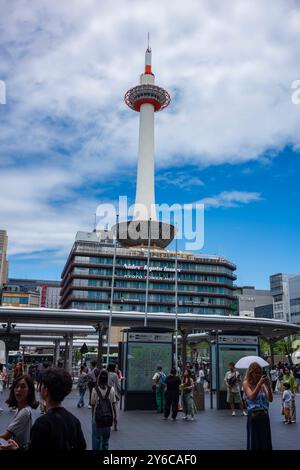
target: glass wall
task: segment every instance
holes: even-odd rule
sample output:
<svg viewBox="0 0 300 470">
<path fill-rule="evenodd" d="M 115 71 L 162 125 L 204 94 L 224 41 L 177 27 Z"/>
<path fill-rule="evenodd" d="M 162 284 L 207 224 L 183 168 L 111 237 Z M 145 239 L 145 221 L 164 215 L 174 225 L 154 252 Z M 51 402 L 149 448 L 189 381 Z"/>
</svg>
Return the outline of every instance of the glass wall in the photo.
<svg viewBox="0 0 300 470">
<path fill-rule="evenodd" d="M 233 285 L 233 281 L 227 277 L 221 276 L 205 275 L 190 273 L 184 273 L 178 272 L 178 280 L 200 282 L 212 282 Z M 79 274 L 108 276 L 112 276 L 112 269 L 108 268 L 91 268 L 75 267 L 73 271 L 75 274 Z M 124 270 L 116 269 L 116 276 L 121 277 L 128 278 L 145 279 L 147 275 L 147 270 Z M 174 272 L 153 271 L 149 273 L 149 279 L 153 279 L 170 280 L 174 282 L 175 280 Z"/>
<path fill-rule="evenodd" d="M 224 273 L 232 275 L 232 271 L 231 269 L 221 265 L 214 265 L 199 263 L 194 263 L 184 262 L 178 261 L 178 270 L 183 270 L 205 272 L 217 272 Z M 108 257 L 102 256 L 101 257 L 75 256 L 73 261 L 77 263 L 91 264 L 112 265 L 112 257 Z M 147 263 L 145 259 L 135 259 L 117 258 L 116 265 L 123 266 L 129 266 L 146 267 Z M 152 259 L 150 262 L 150 267 L 154 268 L 163 269 L 170 269 L 174 270 L 175 263 L 175 259 L 169 260 L 158 260 Z"/>
<path fill-rule="evenodd" d="M 231 313 L 229 310 L 223 309 L 214 308 L 194 307 L 178 307 L 178 313 L 208 314 L 227 315 Z M 109 303 L 103 303 L 83 301 L 72 301 L 70 308 L 82 309 L 91 310 L 109 310 Z M 123 303 L 121 304 L 114 304 L 113 308 L 115 312 L 116 311 L 130 311 L 143 312 L 145 308 L 144 309 L 144 304 L 131 304 Z M 164 305 L 148 305 L 148 312 L 161 312 L 174 313 L 174 306 L 167 307 Z"/>
</svg>

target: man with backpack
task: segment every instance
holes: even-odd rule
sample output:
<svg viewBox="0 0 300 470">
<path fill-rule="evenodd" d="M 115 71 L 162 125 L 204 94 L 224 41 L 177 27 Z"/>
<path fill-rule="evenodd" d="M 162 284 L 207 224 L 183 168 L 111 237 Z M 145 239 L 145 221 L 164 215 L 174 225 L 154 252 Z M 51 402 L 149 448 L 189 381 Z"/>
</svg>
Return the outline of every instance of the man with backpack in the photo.
<svg viewBox="0 0 300 470">
<path fill-rule="evenodd" d="M 102 369 L 99 374 L 96 386 L 92 390 L 91 402 L 92 408 L 92 450 L 108 450 L 111 428 L 114 423 L 116 424 L 116 399 L 114 387 L 108 387 L 108 370 Z"/>
<path fill-rule="evenodd" d="M 96 384 L 98 375 L 99 375 L 100 370 L 97 366 L 97 361 L 93 360 L 92 362 L 91 360 L 91 369 L 89 373 L 88 374 L 87 380 L 87 384 L 89 392 L 89 401 L 88 408 L 90 408 L 92 407 L 91 403 L 91 399 L 92 391 Z"/>
<path fill-rule="evenodd" d="M 229 366 L 229 371 L 226 372 L 224 380 L 227 387 L 227 402 L 230 406 L 232 412 L 232 416 L 236 416 L 235 409 L 235 404 L 238 404 L 241 410 L 242 416 L 247 416 L 247 414 L 243 407 L 243 403 L 242 401 L 240 388 L 241 380 L 239 372 L 235 368 L 235 363 L 230 361 Z"/>
<path fill-rule="evenodd" d="M 161 366 L 157 366 L 157 370 L 154 375 L 152 379 L 156 387 L 156 397 L 157 411 L 158 413 L 162 413 L 164 412 L 165 404 L 165 387 L 166 375 L 163 371 Z"/>
</svg>

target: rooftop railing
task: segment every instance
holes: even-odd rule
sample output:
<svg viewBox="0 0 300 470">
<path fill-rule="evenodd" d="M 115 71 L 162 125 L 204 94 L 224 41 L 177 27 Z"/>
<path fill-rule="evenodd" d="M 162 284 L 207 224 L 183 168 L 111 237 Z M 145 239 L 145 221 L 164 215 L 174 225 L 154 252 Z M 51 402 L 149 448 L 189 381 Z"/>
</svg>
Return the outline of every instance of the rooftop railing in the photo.
<svg viewBox="0 0 300 470">
<path fill-rule="evenodd" d="M 182 260 L 183 259 L 189 261 L 189 260 L 201 262 L 201 261 L 205 262 L 210 261 L 208 262 L 218 264 L 221 263 L 225 263 L 230 266 L 231 266 L 234 271 L 236 269 L 236 265 L 224 258 L 213 255 L 198 255 L 186 252 L 178 251 L 178 259 Z M 73 247 L 72 251 L 76 253 L 84 251 L 86 253 L 94 253 L 109 254 L 113 255 L 114 251 L 114 247 L 108 247 L 95 244 L 95 242 L 92 247 L 90 243 L 76 242 Z M 126 249 L 117 247 L 117 254 L 126 256 L 131 257 L 142 256 L 147 258 L 148 248 L 142 248 Z M 168 259 L 176 257 L 176 251 L 164 251 L 155 249 L 151 249 L 151 257 L 155 258 Z"/>
</svg>

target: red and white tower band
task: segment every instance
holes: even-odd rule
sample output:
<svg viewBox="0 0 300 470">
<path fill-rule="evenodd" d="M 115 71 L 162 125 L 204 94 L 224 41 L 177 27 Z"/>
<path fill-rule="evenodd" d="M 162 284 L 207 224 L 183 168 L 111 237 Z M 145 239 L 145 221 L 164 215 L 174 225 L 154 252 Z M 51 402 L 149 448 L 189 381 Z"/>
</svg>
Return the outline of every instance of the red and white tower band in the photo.
<svg viewBox="0 0 300 470">
<path fill-rule="evenodd" d="M 121 243 L 126 246 L 139 245 L 147 245 L 149 220 L 151 220 L 151 245 L 163 248 L 168 245 L 174 236 L 174 227 L 168 224 L 157 221 L 157 217 L 155 205 L 154 160 L 154 113 L 162 110 L 168 106 L 170 102 L 170 96 L 168 92 L 155 84 L 155 78 L 152 71 L 151 60 L 151 50 L 148 45 L 145 55 L 145 70 L 140 79 L 140 84 L 128 90 L 125 96 L 125 102 L 131 109 L 140 113 L 139 132 L 138 163 L 136 193 L 135 204 L 133 214 L 133 221 L 129 222 L 121 222 L 118 226 L 118 237 Z M 140 232 L 140 237 L 137 236 L 137 232 Z"/>
</svg>

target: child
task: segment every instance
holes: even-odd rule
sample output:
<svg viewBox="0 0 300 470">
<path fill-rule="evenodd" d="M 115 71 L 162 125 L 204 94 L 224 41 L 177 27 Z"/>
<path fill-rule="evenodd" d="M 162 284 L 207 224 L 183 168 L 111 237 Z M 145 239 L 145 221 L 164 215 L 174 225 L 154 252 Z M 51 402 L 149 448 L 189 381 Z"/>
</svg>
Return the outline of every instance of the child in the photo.
<svg viewBox="0 0 300 470">
<path fill-rule="evenodd" d="M 282 403 L 285 419 L 284 423 L 287 424 L 291 424 L 291 408 L 292 398 L 292 394 L 290 390 L 290 385 L 288 382 L 284 382 L 283 385 L 284 390 L 283 393 L 282 399 Z"/>
</svg>

